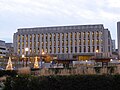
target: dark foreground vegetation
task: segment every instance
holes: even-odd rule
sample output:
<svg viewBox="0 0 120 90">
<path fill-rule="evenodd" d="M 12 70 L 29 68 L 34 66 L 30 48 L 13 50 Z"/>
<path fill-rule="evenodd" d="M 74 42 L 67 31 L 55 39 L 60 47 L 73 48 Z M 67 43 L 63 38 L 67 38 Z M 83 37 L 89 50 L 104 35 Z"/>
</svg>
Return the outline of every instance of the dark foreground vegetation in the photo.
<svg viewBox="0 0 120 90">
<path fill-rule="evenodd" d="M 5 86 L 3 90 L 120 90 L 120 75 L 70 75 L 60 76 L 56 75 L 52 76 L 39 76 L 23 75 L 19 75 L 18 77 L 18 75 L 15 77 L 9 77 L 6 79 Z"/>
</svg>

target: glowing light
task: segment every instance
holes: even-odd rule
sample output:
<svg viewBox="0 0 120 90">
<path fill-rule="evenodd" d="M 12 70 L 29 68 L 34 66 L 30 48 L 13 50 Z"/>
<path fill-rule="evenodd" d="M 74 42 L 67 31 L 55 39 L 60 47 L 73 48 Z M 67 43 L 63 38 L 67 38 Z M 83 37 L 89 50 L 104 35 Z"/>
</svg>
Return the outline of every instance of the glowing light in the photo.
<svg viewBox="0 0 120 90">
<path fill-rule="evenodd" d="M 8 64 L 7 62 L 6 70 L 13 70 L 11 58 L 9 56 Z"/>
<path fill-rule="evenodd" d="M 96 54 L 97 53 L 100 51 L 96 50 Z"/>
<path fill-rule="evenodd" d="M 37 62 L 37 57 L 35 57 L 34 69 L 35 68 L 39 68 L 38 61 Z"/>
<path fill-rule="evenodd" d="M 29 48 L 25 48 L 25 51 L 29 51 Z"/>
<path fill-rule="evenodd" d="M 26 55 L 22 55 L 22 58 L 26 57 L 24 56 Z"/>
</svg>

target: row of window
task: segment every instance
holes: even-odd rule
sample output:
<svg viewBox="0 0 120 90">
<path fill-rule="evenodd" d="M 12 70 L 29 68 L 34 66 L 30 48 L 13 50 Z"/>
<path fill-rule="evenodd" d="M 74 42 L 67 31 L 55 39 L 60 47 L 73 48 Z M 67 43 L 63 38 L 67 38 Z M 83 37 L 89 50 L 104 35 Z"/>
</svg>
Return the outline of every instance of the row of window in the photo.
<svg viewBox="0 0 120 90">
<path fill-rule="evenodd" d="M 65 47 L 60 48 L 60 47 L 57 48 L 53 47 L 55 48 L 50 47 L 49 50 L 46 46 L 46 48 L 42 48 L 42 51 L 48 53 L 61 53 L 59 52 L 66 53 L 70 53 L 68 52 L 73 53 L 73 47 L 69 47 L 63 48 Z M 80 52 L 96 52 L 96 50 L 95 46 L 89 47 L 91 46 L 85 47 L 87 46 L 82 47 L 80 46 L 79 48 L 75 47 L 74 50 L 75 53 Z M 34 48 L 33 52 L 31 48 L 29 50 L 30 53 L 40 53 L 41 52 L 40 48 L 37 48 L 37 50 Z M 23 55 L 25 53 L 25 49 L 23 47 L 21 51 L 22 53 Z M 103 51 L 102 48 L 101 48 L 98 46 L 97 45 L 97 50 L 101 49 L 101 51 Z M 20 55 L 20 49 L 19 47 L 18 52 Z"/>
<path fill-rule="evenodd" d="M 29 37 L 31 41 L 32 39 L 32 35 L 33 35 L 33 39 L 36 40 L 36 36 L 37 37 L 39 41 L 41 35 L 42 41 L 44 39 L 48 39 L 48 36 L 51 41 L 52 38 L 57 39 L 55 38 L 60 39 L 64 39 L 65 36 L 67 38 L 65 39 L 72 38 L 73 37 L 73 33 L 60 33 L 62 34 L 58 33 L 58 36 L 56 36 L 57 34 L 56 33 L 52 34 L 51 33 L 49 34 L 35 34 L 29 35 L 31 36 Z M 80 33 L 75 32 L 74 36 L 76 40 L 78 34 L 78 38 L 82 38 L 80 37 L 86 38 L 86 37 L 90 38 L 90 32 L 82 32 L 84 33 L 78 32 Z M 91 36 L 92 34 L 92 38 L 94 38 L 96 36 L 98 39 L 100 35 L 101 37 L 102 32 L 97 32 L 99 31 L 96 32 L 92 32 Z M 24 40 L 24 39 L 28 40 L 28 35 L 24 36 L 26 35 L 22 35 L 22 36 L 21 38 L 19 34 L 18 36 L 18 41 L 20 41 L 20 39 Z M 60 36 L 61 36 L 61 37 L 60 38 Z"/>
<path fill-rule="evenodd" d="M 42 43 L 38 42 L 36 43 L 35 41 L 33 44 L 35 47 L 37 43 L 37 46 L 40 46 L 41 43 L 42 46 L 58 46 L 56 45 L 60 46 L 63 45 L 61 46 L 65 46 L 72 45 L 70 46 L 74 45 L 77 46 L 78 45 L 82 45 L 83 42 L 83 45 L 90 45 L 91 42 L 92 45 L 95 45 L 96 42 L 96 45 L 102 44 L 102 40 L 93 40 L 90 42 L 90 40 L 84 40 L 86 39 L 82 40 L 76 41 L 78 40 L 72 41 L 73 40 L 69 41 L 67 39 L 65 43 L 62 39 L 62 41 L 58 40 L 56 43 L 56 41 L 44 42 L 40 42 Z M 25 44 L 27 48 L 28 47 L 28 42 L 24 42 L 26 43 L 22 42 L 22 43 L 18 42 L 18 46 L 19 48 L 21 43 L 23 48 Z M 29 43 L 30 45 L 31 48 L 32 46 L 32 42 Z M 48 45 L 48 43 L 49 43 L 49 44 Z M 52 44 L 53 44 L 54 45 L 52 45 Z M 60 45 L 60 44 L 61 44 L 62 45 Z"/>
<path fill-rule="evenodd" d="M 0 52 L 0 54 L 7 54 L 4 52 Z"/>
</svg>

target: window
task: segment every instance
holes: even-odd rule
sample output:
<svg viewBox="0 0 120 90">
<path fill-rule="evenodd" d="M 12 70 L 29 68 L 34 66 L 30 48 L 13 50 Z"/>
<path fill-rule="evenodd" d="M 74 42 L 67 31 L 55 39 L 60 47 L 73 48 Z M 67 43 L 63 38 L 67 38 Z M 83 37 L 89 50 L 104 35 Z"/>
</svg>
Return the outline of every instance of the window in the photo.
<svg viewBox="0 0 120 90">
<path fill-rule="evenodd" d="M 52 37 L 52 36 L 51 32 L 50 35 L 50 41 Z"/>
<path fill-rule="evenodd" d="M 58 46 L 58 53 L 60 53 L 60 48 Z"/>
<path fill-rule="evenodd" d="M 96 32 L 97 38 L 99 38 L 99 32 L 98 31 Z"/>
<path fill-rule="evenodd" d="M 58 41 L 58 46 L 60 46 L 60 41 Z"/>
<path fill-rule="evenodd" d="M 94 40 L 93 38 L 92 43 L 94 46 Z"/>
<path fill-rule="evenodd" d="M 66 45 L 68 45 L 68 39 L 66 42 Z"/>
<path fill-rule="evenodd" d="M 54 46 L 54 53 L 56 53 L 56 48 Z"/>
<path fill-rule="evenodd" d="M 40 34 L 38 34 L 38 42 L 40 39 Z"/>
<path fill-rule="evenodd" d="M 85 41 L 86 43 L 85 39 L 83 40 L 84 46 L 86 44 Z"/>
<path fill-rule="evenodd" d="M 72 31 L 70 34 L 70 38 L 72 38 Z"/>
<path fill-rule="evenodd" d="M 79 32 L 79 38 L 81 38 L 81 32 Z"/>
<path fill-rule="evenodd" d="M 64 41 L 62 39 L 62 46 L 64 46 Z"/>
<path fill-rule="evenodd" d="M 62 46 L 62 53 L 64 53 L 64 48 Z"/>
<path fill-rule="evenodd" d="M 75 39 L 77 39 L 77 33 L 75 31 Z"/>
<path fill-rule="evenodd" d="M 28 41 L 28 35 L 26 35 L 26 41 Z"/>
<path fill-rule="evenodd" d="M 84 52 L 86 52 L 86 47 L 84 45 Z"/>
<path fill-rule="evenodd" d="M 81 45 L 81 40 L 79 40 L 79 45 Z"/>
<path fill-rule="evenodd" d="M 88 38 L 88 45 L 90 45 L 90 40 Z"/>
<path fill-rule="evenodd" d="M 92 50 L 94 53 L 95 51 L 95 47 L 93 45 Z"/>
<path fill-rule="evenodd" d="M 18 40 L 20 43 L 20 35 L 18 35 Z"/>
<path fill-rule="evenodd" d="M 24 42 L 24 35 L 22 35 L 22 39 Z"/>
<path fill-rule="evenodd" d="M 64 39 L 64 34 L 62 32 L 62 39 Z"/>
<path fill-rule="evenodd" d="M 79 48 L 79 52 L 81 52 L 81 45 Z"/>
<path fill-rule="evenodd" d="M 68 47 L 66 47 L 66 53 L 68 53 Z"/>
<path fill-rule="evenodd" d="M 60 39 L 60 33 L 58 33 L 58 39 Z"/>
<path fill-rule="evenodd" d="M 68 33 L 66 33 L 66 37 L 68 40 Z"/>
<path fill-rule="evenodd" d="M 77 47 L 75 47 L 75 52 L 77 52 Z"/>
<path fill-rule="evenodd" d="M 88 46 L 88 52 L 90 52 L 90 46 Z"/>
<path fill-rule="evenodd" d="M 32 35 L 30 35 L 30 41 L 32 41 Z"/>
<path fill-rule="evenodd" d="M 88 32 L 88 38 L 90 38 L 90 32 Z"/>
<path fill-rule="evenodd" d="M 94 38 L 94 32 L 92 32 L 92 38 Z"/>
<path fill-rule="evenodd" d="M 71 54 L 73 51 L 73 47 L 71 47 Z"/>
<path fill-rule="evenodd" d="M 83 34 L 84 38 L 87 37 L 85 35 L 85 31 Z"/>
</svg>

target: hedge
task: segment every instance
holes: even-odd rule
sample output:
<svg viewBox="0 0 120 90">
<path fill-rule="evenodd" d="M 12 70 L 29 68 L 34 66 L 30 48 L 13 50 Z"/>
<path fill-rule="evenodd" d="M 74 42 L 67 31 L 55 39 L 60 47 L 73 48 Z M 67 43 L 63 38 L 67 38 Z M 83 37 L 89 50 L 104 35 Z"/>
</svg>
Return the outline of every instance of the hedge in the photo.
<svg viewBox="0 0 120 90">
<path fill-rule="evenodd" d="M 0 77 L 5 76 L 12 76 L 12 77 L 17 75 L 17 71 L 15 70 L 0 70 Z"/>
<path fill-rule="evenodd" d="M 120 86 L 120 75 L 71 75 L 69 76 L 42 76 L 38 77 L 32 76 L 22 76 L 12 77 L 8 77 L 5 83 L 5 88 L 2 90 L 119 90 Z"/>
</svg>

